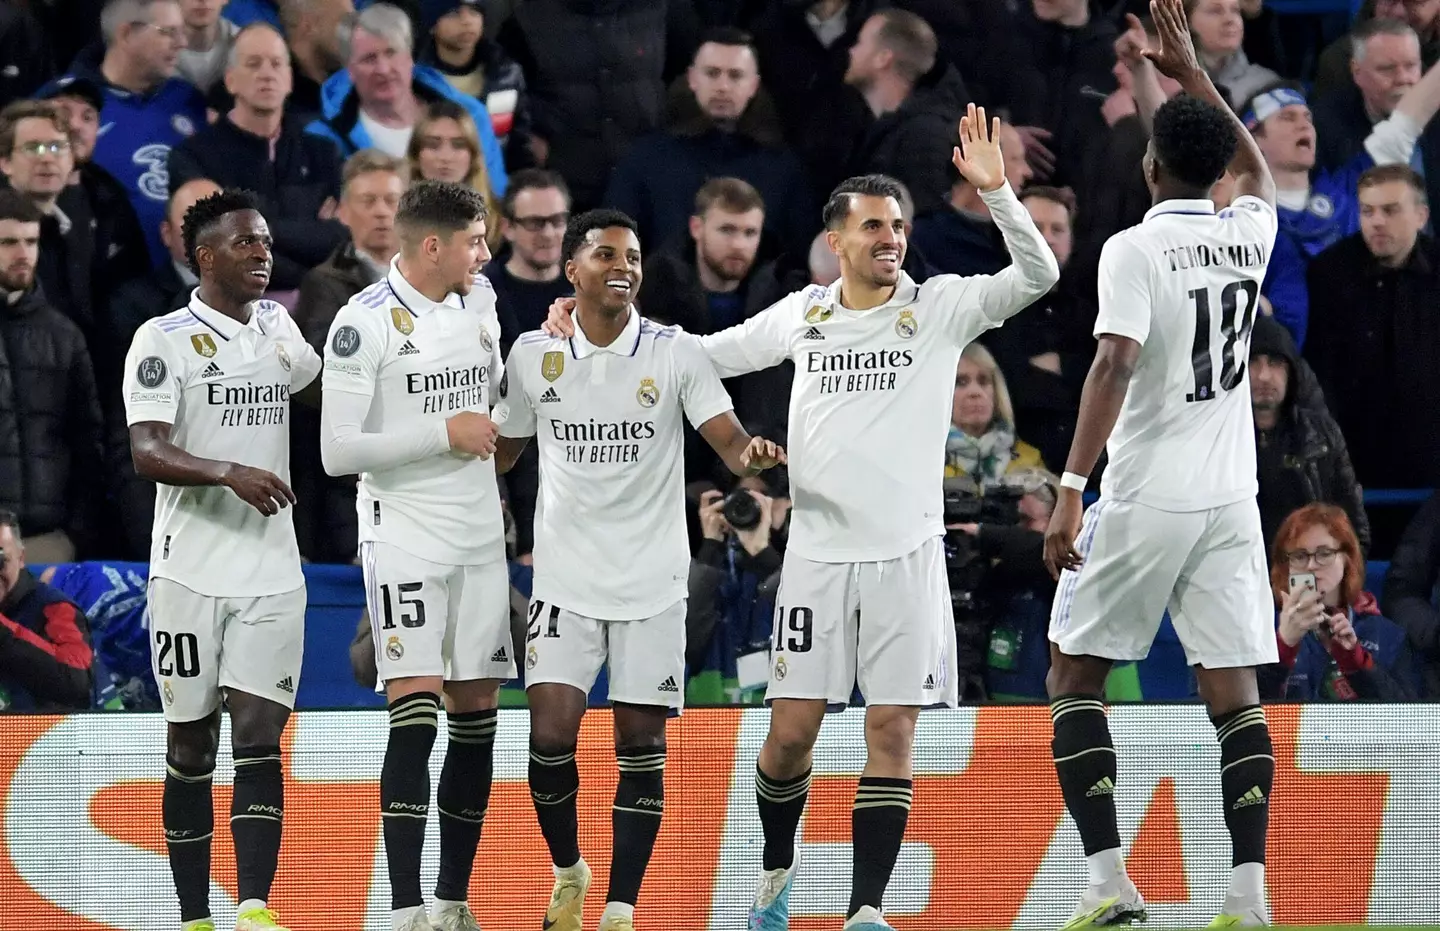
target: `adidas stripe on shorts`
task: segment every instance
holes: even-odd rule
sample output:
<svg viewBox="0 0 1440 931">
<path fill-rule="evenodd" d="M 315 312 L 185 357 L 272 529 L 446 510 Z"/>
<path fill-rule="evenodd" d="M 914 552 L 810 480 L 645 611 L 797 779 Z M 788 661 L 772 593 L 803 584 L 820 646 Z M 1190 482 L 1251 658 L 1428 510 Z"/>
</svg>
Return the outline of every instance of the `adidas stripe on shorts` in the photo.
<svg viewBox="0 0 1440 931">
<path fill-rule="evenodd" d="M 685 679 L 685 628 L 686 602 L 684 598 L 653 616 L 641 620 L 611 621 L 585 617 L 551 603 L 533 600 L 529 607 L 524 678 L 527 688 L 544 682 L 570 685 L 588 694 L 603 664 L 608 663 L 608 694 L 611 702 L 682 709 Z"/>
<path fill-rule="evenodd" d="M 203 719 L 220 706 L 221 688 L 253 694 L 293 709 L 301 670 L 304 642 L 304 622 L 307 600 L 305 587 L 281 594 L 253 597 L 218 597 L 203 595 L 164 577 L 151 577 L 148 587 L 147 609 L 151 638 L 152 671 L 160 688 L 165 719 L 176 724 Z"/>
<path fill-rule="evenodd" d="M 447 565 L 430 562 L 389 543 L 366 541 L 361 543 L 361 560 L 377 660 L 377 691 L 383 692 L 386 680 L 437 675 L 448 681 L 491 679 L 507 681 L 517 675 L 510 626 L 508 569 L 503 559 L 476 565 Z"/>
</svg>

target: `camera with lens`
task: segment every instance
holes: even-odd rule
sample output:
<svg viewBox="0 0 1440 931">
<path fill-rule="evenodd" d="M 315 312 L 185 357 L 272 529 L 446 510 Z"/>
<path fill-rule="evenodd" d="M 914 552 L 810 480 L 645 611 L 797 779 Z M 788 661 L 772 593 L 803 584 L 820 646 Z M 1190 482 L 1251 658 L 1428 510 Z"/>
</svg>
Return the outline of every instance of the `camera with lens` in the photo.
<svg viewBox="0 0 1440 931">
<path fill-rule="evenodd" d="M 1024 494 L 1023 488 L 1002 484 L 982 489 L 968 477 L 946 479 L 944 487 L 944 521 L 946 525 L 965 523 L 1005 526 L 1014 526 L 1021 521 L 1020 501 Z M 957 615 L 988 611 L 988 599 L 984 596 L 985 578 L 990 563 L 979 552 L 974 536 L 962 531 L 952 530 L 947 532 L 945 544 L 947 570 L 952 596 L 952 606 Z"/>
<path fill-rule="evenodd" d="M 736 531 L 751 531 L 758 526 L 762 517 L 762 511 L 759 503 L 747 488 L 741 487 L 733 490 L 724 499 L 721 510 L 723 516 L 731 528 Z"/>
</svg>

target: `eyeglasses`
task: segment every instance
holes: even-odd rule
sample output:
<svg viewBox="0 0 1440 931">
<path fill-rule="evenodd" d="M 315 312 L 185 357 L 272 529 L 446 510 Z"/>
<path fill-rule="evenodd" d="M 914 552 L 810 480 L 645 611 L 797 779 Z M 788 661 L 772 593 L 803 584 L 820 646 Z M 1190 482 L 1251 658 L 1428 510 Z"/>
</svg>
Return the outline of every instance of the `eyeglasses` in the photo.
<svg viewBox="0 0 1440 931">
<path fill-rule="evenodd" d="M 158 27 L 151 23 L 143 21 L 132 21 L 130 25 L 154 30 L 164 38 L 172 42 L 178 42 L 184 40 L 184 35 L 183 28 L 175 26 L 163 27 Z"/>
<path fill-rule="evenodd" d="M 547 227 L 553 227 L 564 230 L 568 222 L 570 214 L 567 212 L 548 216 L 514 217 L 513 222 L 529 232 L 536 233 L 543 231 Z"/>
<path fill-rule="evenodd" d="M 55 140 L 53 141 L 40 141 L 20 143 L 15 146 L 15 152 L 33 157 L 40 157 L 44 155 L 57 155 L 70 150 L 71 146 L 70 142 L 66 140 Z"/>
<path fill-rule="evenodd" d="M 1297 550 L 1290 551 L 1285 555 L 1291 569 L 1304 570 L 1312 559 L 1318 567 L 1325 567 L 1331 565 L 1340 551 L 1330 547 L 1320 547 L 1313 551 Z"/>
</svg>

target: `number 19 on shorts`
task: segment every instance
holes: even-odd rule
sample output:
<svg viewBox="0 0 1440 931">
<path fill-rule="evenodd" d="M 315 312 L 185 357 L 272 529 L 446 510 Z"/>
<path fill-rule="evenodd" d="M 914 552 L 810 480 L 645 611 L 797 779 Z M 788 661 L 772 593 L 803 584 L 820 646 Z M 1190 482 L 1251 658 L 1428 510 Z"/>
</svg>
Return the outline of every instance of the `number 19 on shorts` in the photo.
<svg viewBox="0 0 1440 931">
<path fill-rule="evenodd" d="M 787 609 L 777 605 L 775 616 L 773 652 L 803 653 L 808 652 L 813 648 L 813 610 L 808 607 L 795 607 Z"/>
</svg>

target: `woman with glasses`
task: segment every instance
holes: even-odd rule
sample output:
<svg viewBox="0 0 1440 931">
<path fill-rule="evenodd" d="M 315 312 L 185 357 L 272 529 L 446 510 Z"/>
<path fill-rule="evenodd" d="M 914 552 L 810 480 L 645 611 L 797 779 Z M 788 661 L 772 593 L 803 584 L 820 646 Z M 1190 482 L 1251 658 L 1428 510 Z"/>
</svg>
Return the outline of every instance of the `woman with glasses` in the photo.
<svg viewBox="0 0 1440 931">
<path fill-rule="evenodd" d="M 502 242 L 499 204 L 492 190 L 475 123 L 465 108 L 450 100 L 439 100 L 430 104 L 414 128 L 407 151 L 412 178 L 419 180 L 434 180 L 463 184 L 483 194 L 488 209 L 486 241 L 493 254 Z"/>
<path fill-rule="evenodd" d="M 1259 671 L 1262 698 L 1304 701 L 1387 700 L 1413 700 L 1419 693 L 1404 630 L 1381 614 L 1374 596 L 1363 589 L 1366 571 L 1356 536 L 1347 514 L 1337 506 L 1315 502 L 1291 513 L 1281 525 L 1272 550 L 1271 583 L 1279 609 L 1277 635 L 1280 663 Z"/>
</svg>

